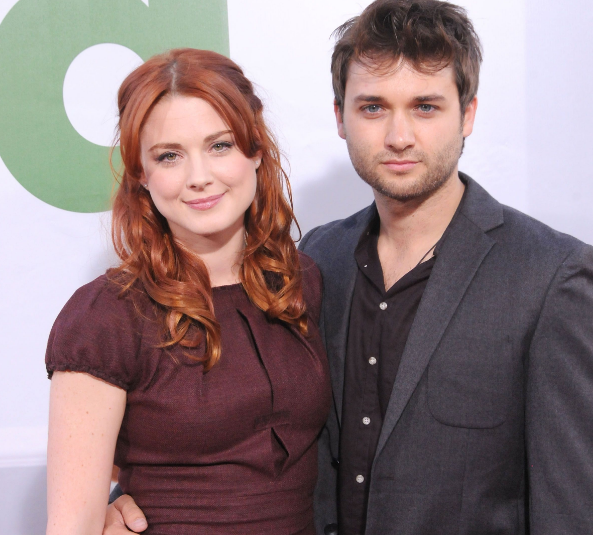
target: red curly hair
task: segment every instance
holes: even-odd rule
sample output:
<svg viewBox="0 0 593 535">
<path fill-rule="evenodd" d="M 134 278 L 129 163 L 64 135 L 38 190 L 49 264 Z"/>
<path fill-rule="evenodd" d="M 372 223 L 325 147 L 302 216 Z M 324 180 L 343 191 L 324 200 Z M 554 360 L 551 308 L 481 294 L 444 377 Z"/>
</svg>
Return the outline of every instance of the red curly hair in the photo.
<svg viewBox="0 0 593 535">
<path fill-rule="evenodd" d="M 162 310 L 165 336 L 161 347 L 170 347 L 178 344 L 187 348 L 197 348 L 205 332 L 206 350 L 203 358 L 206 371 L 219 360 L 221 349 L 220 328 L 214 314 L 211 286 L 206 267 L 200 258 L 174 239 L 166 219 L 157 210 L 147 190 L 141 186 L 140 133 L 154 106 L 165 96 L 177 95 L 201 98 L 212 106 L 232 131 L 237 146 L 246 157 L 252 158 L 261 153 L 261 163 L 257 171 L 257 186 L 254 200 L 245 214 L 246 244 L 240 275 L 241 282 L 251 301 L 271 319 L 277 319 L 297 327 L 305 335 L 307 326 L 298 253 L 290 232 L 294 218 L 289 181 L 281 165 L 280 152 L 263 119 L 263 106 L 240 67 L 226 57 L 211 51 L 185 48 L 173 50 L 151 58 L 125 78 L 118 95 L 119 119 L 119 138 L 123 169 L 117 178 L 120 184 L 114 199 L 112 233 L 115 250 L 122 262 L 115 272 L 125 277 L 125 290 L 139 281 L 148 295 Z M 284 197 L 284 186 L 289 198 Z"/>
</svg>

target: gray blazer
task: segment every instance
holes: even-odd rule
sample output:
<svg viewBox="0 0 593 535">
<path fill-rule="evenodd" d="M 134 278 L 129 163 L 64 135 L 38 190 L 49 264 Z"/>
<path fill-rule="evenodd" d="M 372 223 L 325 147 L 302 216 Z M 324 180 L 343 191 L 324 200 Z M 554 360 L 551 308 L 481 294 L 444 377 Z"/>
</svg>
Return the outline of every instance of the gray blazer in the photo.
<svg viewBox="0 0 593 535">
<path fill-rule="evenodd" d="M 593 534 L 593 248 L 496 201 L 471 178 L 459 174 L 468 187 L 461 208 L 448 229 L 414 321 L 395 382 L 372 467 L 366 535 L 420 535 Z M 357 269 L 353 250 L 373 213 L 370 207 L 350 217 L 312 230 L 303 239 L 300 248 L 315 260 L 323 274 L 324 296 L 321 324 L 331 368 L 334 408 L 320 440 L 320 477 L 317 491 L 316 518 L 318 532 L 336 521 L 336 473 L 349 315 Z"/>
</svg>

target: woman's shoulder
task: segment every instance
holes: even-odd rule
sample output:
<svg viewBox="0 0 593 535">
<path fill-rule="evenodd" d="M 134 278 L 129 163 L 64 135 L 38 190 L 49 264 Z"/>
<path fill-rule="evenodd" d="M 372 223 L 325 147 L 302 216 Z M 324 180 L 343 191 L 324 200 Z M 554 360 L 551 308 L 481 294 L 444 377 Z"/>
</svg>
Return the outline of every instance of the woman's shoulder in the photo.
<svg viewBox="0 0 593 535">
<path fill-rule="evenodd" d="M 320 270 L 313 259 L 305 253 L 298 251 L 299 258 L 301 270 L 303 275 L 303 281 L 305 279 L 307 284 L 311 284 L 315 286 L 319 286 L 319 291 L 321 291 L 321 283 L 322 279 Z"/>
<path fill-rule="evenodd" d="M 76 309 L 77 307 L 102 305 L 104 301 L 118 301 L 118 288 L 121 289 L 117 283 L 111 278 L 108 271 L 104 274 L 78 288 L 73 294 L 66 304 L 63 310 Z"/>
<path fill-rule="evenodd" d="M 314 321 L 318 322 L 321 309 L 322 294 L 323 286 L 321 272 L 311 257 L 299 250 L 299 257 L 302 276 L 303 295 L 310 315 L 313 317 Z"/>
<path fill-rule="evenodd" d="M 142 288 L 140 283 L 136 282 L 129 286 L 125 275 L 109 270 L 109 271 L 77 289 L 62 309 L 58 318 L 62 320 L 69 317 L 75 320 L 85 316 L 94 316 L 103 323 L 110 320 L 120 323 L 126 319 L 132 322 L 146 315 L 147 310 L 150 306 L 150 300 Z"/>
<path fill-rule="evenodd" d="M 155 314 L 145 293 L 135 284 L 126 290 L 122 277 L 108 272 L 76 290 L 57 317 L 50 333 L 46 355 L 46 365 L 50 376 L 55 371 L 71 370 L 90 373 L 128 390 L 133 379 L 136 356 L 139 356 L 146 320 L 155 318 Z"/>
</svg>

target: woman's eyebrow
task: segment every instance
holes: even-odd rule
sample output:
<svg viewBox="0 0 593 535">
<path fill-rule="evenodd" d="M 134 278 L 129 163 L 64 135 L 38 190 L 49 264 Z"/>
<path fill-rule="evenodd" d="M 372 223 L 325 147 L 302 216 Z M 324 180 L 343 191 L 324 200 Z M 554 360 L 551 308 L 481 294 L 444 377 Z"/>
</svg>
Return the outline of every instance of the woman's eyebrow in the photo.
<svg viewBox="0 0 593 535">
<path fill-rule="evenodd" d="M 182 145 L 178 143 L 166 142 L 161 142 L 152 146 L 149 150 L 149 152 L 151 152 L 155 150 L 167 149 L 176 150 L 180 150 L 182 147 Z"/>
<path fill-rule="evenodd" d="M 232 134 L 232 130 L 228 129 L 227 130 L 223 130 L 218 132 L 216 132 L 208 136 L 204 139 L 204 143 L 207 144 L 213 141 L 223 135 L 228 134 Z"/>
</svg>

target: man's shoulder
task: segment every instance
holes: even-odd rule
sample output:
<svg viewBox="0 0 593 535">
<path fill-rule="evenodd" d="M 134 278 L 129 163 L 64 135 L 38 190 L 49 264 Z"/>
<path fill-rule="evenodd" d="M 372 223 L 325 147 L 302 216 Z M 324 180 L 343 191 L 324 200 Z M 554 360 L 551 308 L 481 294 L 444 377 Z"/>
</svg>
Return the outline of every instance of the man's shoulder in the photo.
<svg viewBox="0 0 593 535">
<path fill-rule="evenodd" d="M 492 234 L 499 243 L 522 251 L 526 255 L 531 256 L 535 259 L 561 260 L 574 251 L 591 247 L 573 236 L 559 231 L 536 219 L 514 208 L 502 204 L 504 223 L 503 227 L 494 230 Z"/>
<path fill-rule="evenodd" d="M 553 262 L 565 257 L 572 251 L 591 247 L 574 237 L 556 230 L 544 223 L 512 207 L 500 203 L 476 182 L 466 175 L 460 174 L 467 186 L 467 196 L 461 210 L 462 214 L 469 220 L 496 241 L 499 248 L 516 257 L 517 261 L 526 259 L 541 260 L 548 259 Z"/>
<path fill-rule="evenodd" d="M 303 237 L 299 245 L 299 249 L 309 255 L 318 263 L 330 256 L 339 255 L 355 247 L 359 239 L 361 234 L 367 226 L 375 213 L 375 208 L 373 204 L 344 219 L 336 220 L 314 228 L 307 232 Z"/>
</svg>

